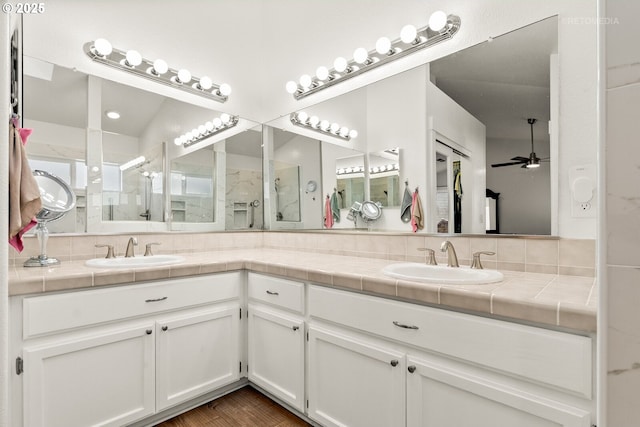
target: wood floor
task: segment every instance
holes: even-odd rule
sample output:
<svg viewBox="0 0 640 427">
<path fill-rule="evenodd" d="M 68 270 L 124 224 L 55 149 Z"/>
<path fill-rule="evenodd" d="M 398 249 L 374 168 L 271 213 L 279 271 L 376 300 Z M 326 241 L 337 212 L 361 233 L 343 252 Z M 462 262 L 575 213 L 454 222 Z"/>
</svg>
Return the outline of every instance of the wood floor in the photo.
<svg viewBox="0 0 640 427">
<path fill-rule="evenodd" d="M 251 427 L 283 427 L 306 426 L 310 425 L 252 388 L 248 386 L 157 425 L 156 427 L 238 427 L 242 426 Z"/>
</svg>

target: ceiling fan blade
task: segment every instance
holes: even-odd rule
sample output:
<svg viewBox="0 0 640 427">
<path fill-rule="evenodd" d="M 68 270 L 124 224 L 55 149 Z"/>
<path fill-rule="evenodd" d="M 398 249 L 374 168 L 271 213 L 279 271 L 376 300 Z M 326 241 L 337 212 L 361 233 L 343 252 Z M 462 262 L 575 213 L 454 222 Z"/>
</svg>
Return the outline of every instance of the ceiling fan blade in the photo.
<svg viewBox="0 0 640 427">
<path fill-rule="evenodd" d="M 523 160 L 525 161 L 509 162 L 505 163 L 493 164 L 490 166 L 495 167 L 499 167 L 515 165 L 519 165 L 527 162 L 529 160 L 527 159 Z"/>
<path fill-rule="evenodd" d="M 519 161 L 523 161 L 525 162 L 529 160 L 529 157 L 526 157 L 518 156 L 513 158 L 510 160 Z"/>
</svg>

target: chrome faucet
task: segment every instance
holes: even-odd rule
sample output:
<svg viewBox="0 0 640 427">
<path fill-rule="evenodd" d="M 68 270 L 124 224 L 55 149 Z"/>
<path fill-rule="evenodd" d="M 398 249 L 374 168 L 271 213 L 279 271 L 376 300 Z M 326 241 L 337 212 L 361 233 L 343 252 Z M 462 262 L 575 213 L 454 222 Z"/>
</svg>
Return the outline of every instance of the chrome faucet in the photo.
<svg viewBox="0 0 640 427">
<path fill-rule="evenodd" d="M 134 247 L 138 245 L 137 240 L 135 237 L 131 237 L 128 242 L 125 254 L 125 257 L 134 257 L 135 255 L 134 251 Z"/>
<path fill-rule="evenodd" d="M 447 251 L 448 260 L 447 265 L 450 267 L 459 267 L 459 265 L 456 253 L 453 244 L 449 241 L 447 240 L 442 243 L 441 247 L 441 251 L 443 252 Z"/>
</svg>

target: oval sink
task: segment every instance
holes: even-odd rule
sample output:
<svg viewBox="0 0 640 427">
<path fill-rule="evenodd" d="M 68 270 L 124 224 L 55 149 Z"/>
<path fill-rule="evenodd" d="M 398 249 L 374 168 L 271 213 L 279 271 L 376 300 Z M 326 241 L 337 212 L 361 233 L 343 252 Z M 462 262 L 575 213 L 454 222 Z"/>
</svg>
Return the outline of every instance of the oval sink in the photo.
<svg viewBox="0 0 640 427">
<path fill-rule="evenodd" d="M 99 258 L 87 260 L 85 264 L 90 267 L 105 268 L 138 268 L 160 266 L 169 265 L 183 262 L 185 257 L 174 255 L 153 255 L 151 256 L 128 257 L 105 258 Z"/>
<path fill-rule="evenodd" d="M 477 269 L 471 269 L 468 267 L 460 267 L 456 268 L 444 266 L 438 266 L 415 263 L 400 263 L 388 265 L 382 269 L 383 274 L 395 278 L 412 281 L 417 281 L 429 283 L 452 284 L 463 285 L 484 284 L 496 282 L 503 280 L 503 274 L 495 270 Z"/>
</svg>

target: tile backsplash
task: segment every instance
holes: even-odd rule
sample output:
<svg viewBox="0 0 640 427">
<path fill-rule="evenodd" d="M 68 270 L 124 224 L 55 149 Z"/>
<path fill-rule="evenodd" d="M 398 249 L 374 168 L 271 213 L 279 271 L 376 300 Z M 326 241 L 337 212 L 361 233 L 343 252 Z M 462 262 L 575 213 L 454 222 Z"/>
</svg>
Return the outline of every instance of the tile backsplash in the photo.
<svg viewBox="0 0 640 427">
<path fill-rule="evenodd" d="M 114 246 L 117 255 L 123 255 L 129 237 L 138 237 L 137 254 L 143 254 L 146 243 L 161 243 L 153 248 L 154 253 L 188 253 L 247 248 L 263 248 L 301 251 L 402 261 L 423 262 L 426 254 L 418 248 L 430 248 L 435 250 L 438 264 L 446 264 L 446 255 L 439 250 L 443 240 L 450 240 L 454 246 L 461 265 L 470 265 L 474 252 L 483 251 L 495 252 L 495 255 L 482 255 L 482 263 L 485 268 L 540 273 L 595 277 L 595 239 L 573 239 L 477 236 L 446 236 L 368 233 L 299 232 L 281 232 L 253 231 L 246 232 L 178 233 L 105 235 L 49 236 L 47 254 L 62 261 L 81 260 L 104 256 L 107 248 L 96 248 L 95 244 L 110 244 Z M 36 237 L 26 237 L 24 250 L 21 254 L 10 250 L 10 263 L 20 265 L 29 257 L 38 255 L 39 247 Z"/>
</svg>

